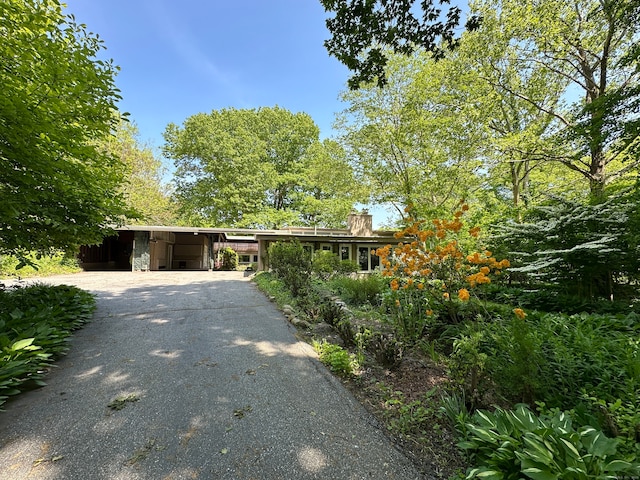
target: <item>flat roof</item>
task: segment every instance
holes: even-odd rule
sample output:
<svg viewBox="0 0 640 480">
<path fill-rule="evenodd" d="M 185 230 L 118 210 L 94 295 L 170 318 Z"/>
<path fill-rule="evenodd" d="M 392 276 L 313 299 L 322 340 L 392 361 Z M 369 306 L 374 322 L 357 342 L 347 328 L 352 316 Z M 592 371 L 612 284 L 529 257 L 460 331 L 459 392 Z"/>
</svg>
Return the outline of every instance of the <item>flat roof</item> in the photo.
<svg viewBox="0 0 640 480">
<path fill-rule="evenodd" d="M 273 238 L 303 238 L 309 241 L 346 240 L 364 243 L 383 242 L 389 242 L 394 236 L 395 231 L 379 230 L 373 231 L 371 236 L 353 236 L 345 229 L 330 229 L 310 227 L 294 227 L 277 230 L 268 230 L 233 228 L 169 226 L 137 225 L 126 225 L 119 227 L 114 227 L 115 230 L 126 231 L 146 231 L 199 234 L 222 234 L 228 241 L 243 241 Z"/>
</svg>

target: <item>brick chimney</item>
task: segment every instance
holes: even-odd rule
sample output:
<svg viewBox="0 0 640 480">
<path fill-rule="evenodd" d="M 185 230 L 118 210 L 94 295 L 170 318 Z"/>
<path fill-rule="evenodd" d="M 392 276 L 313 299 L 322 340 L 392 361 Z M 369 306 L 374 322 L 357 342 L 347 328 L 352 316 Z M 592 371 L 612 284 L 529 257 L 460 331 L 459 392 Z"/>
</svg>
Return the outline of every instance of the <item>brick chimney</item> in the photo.
<svg viewBox="0 0 640 480">
<path fill-rule="evenodd" d="M 364 237 L 372 236 L 373 232 L 373 228 L 372 215 L 367 213 L 352 213 L 348 215 L 347 223 L 349 234 L 353 236 L 357 236 Z"/>
</svg>

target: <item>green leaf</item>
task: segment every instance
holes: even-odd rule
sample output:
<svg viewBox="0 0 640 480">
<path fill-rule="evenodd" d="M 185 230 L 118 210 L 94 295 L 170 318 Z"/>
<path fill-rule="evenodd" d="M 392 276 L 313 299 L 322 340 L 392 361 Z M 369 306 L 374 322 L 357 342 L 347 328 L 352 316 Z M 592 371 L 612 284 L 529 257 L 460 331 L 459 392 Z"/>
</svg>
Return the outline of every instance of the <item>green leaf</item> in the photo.
<svg viewBox="0 0 640 480">
<path fill-rule="evenodd" d="M 10 347 L 13 350 L 20 350 L 25 349 L 30 346 L 31 346 L 35 339 L 36 338 L 28 338 L 17 341 Z M 36 346 L 35 348 L 41 348 Z"/>
<path fill-rule="evenodd" d="M 550 472 L 549 471 L 534 467 L 530 467 L 522 470 L 522 472 L 529 477 L 534 480 L 556 480 L 559 478 L 559 474 L 555 474 Z"/>
<path fill-rule="evenodd" d="M 618 472 L 631 470 L 633 466 L 631 463 L 625 461 L 619 460 L 613 460 L 605 465 L 603 469 L 606 472 Z"/>
</svg>

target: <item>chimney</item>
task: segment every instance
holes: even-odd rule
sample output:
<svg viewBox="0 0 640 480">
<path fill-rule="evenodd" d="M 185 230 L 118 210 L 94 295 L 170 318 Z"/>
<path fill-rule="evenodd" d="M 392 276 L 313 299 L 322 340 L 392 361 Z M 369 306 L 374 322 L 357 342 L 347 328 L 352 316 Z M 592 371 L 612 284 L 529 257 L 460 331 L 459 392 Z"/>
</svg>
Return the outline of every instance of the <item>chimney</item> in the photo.
<svg viewBox="0 0 640 480">
<path fill-rule="evenodd" d="M 372 236 L 373 232 L 372 224 L 372 215 L 367 213 L 352 213 L 348 215 L 348 219 L 347 221 L 349 234 L 353 236 L 367 237 Z"/>
</svg>

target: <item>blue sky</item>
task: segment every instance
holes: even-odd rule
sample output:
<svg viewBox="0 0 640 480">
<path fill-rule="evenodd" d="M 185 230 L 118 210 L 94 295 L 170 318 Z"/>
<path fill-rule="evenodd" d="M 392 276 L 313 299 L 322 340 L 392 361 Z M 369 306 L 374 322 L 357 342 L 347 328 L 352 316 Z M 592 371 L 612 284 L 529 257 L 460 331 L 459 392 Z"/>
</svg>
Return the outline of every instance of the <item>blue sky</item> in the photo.
<svg viewBox="0 0 640 480">
<path fill-rule="evenodd" d="M 127 112 L 139 128 L 142 138 L 158 148 L 163 144 L 162 133 L 169 122 L 180 124 L 190 115 L 227 107 L 252 108 L 277 105 L 292 111 L 309 113 L 319 127 L 323 138 L 332 136 L 331 125 L 337 112 L 342 108 L 337 96 L 345 87 L 349 72 L 338 61 L 326 53 L 322 42 L 329 36 L 324 23 L 326 15 L 318 0 L 140 0 L 66 0 L 67 12 L 75 15 L 77 21 L 87 25 L 87 30 L 98 34 L 107 48 L 105 55 L 122 68 L 116 80 L 123 99 L 120 103 L 120 109 Z"/>
</svg>

